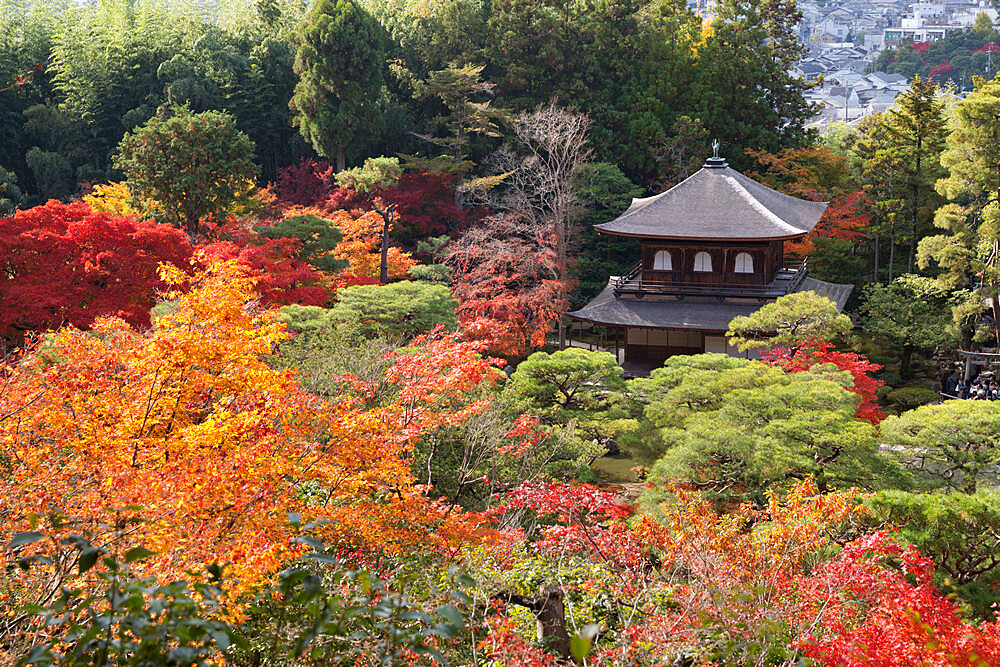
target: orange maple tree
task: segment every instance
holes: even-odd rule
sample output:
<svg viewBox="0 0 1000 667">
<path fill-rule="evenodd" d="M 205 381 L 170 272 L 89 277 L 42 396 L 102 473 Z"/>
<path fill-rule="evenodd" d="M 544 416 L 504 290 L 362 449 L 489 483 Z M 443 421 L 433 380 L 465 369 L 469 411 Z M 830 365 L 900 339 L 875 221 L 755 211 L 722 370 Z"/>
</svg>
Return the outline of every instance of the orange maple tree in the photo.
<svg viewBox="0 0 1000 667">
<path fill-rule="evenodd" d="M 348 260 L 349 264 L 343 273 L 358 277 L 378 277 L 380 268 L 380 249 L 383 220 L 375 211 L 337 210 L 325 215 L 339 228 L 343 235 L 343 239 L 334 251 L 335 258 Z M 409 269 L 418 264 L 409 254 L 396 247 L 390 247 L 388 253 L 388 276 L 390 280 L 402 278 L 408 275 Z"/>
<path fill-rule="evenodd" d="M 517 355 L 544 345 L 560 314 L 566 310 L 567 285 L 556 279 L 560 274 L 554 236 L 545 225 L 537 224 L 515 214 L 498 214 L 484 219 L 473 226 L 450 245 L 446 262 L 454 268 L 453 294 L 460 302 L 458 317 L 468 337 L 486 341 L 497 354 Z"/>
<path fill-rule="evenodd" d="M 849 182 L 849 172 L 846 158 L 826 147 L 815 146 L 803 148 L 789 148 L 776 153 L 747 149 L 745 153 L 759 165 L 759 172 L 749 172 L 748 176 L 786 194 L 810 200 L 829 200 L 843 193 Z"/>
<path fill-rule="evenodd" d="M 438 426 L 458 423 L 486 407 L 476 389 L 497 379 L 492 360 L 480 357 L 477 346 L 444 334 L 419 340 L 397 353 L 382 382 L 393 389 L 391 402 L 371 407 L 362 382 L 344 377 L 344 395 L 325 402 L 297 387 L 292 371 L 273 368 L 266 359 L 287 333 L 274 312 L 254 309 L 254 283 L 235 262 L 225 262 L 190 276 L 172 267 L 163 268 L 163 280 L 177 286 L 191 281 L 190 291 L 174 294 L 176 311 L 155 320 L 151 330 L 141 334 L 119 319 L 99 319 L 89 332 L 63 328 L 3 369 L 4 394 L 0 397 L 0 459 L 8 463 L 0 484 L 1 543 L 18 532 L 35 528 L 58 534 L 87 532 L 97 544 L 119 555 L 140 544 L 156 553 L 143 567 L 164 578 L 217 561 L 246 587 L 261 581 L 295 554 L 287 513 L 327 520 L 325 536 L 345 549 L 397 555 L 419 545 L 446 548 L 470 538 L 477 517 L 444 508 L 427 499 L 410 474 L 408 455 L 416 439 Z M 53 583 L 51 579 L 33 582 L 39 596 Z"/>
</svg>

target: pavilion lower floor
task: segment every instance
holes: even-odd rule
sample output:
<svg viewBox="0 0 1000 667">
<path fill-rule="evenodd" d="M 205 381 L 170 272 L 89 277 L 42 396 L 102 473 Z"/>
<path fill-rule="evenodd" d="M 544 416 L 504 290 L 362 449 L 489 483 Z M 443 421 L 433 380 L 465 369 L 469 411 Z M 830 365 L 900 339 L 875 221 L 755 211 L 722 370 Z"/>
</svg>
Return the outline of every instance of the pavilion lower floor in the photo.
<svg viewBox="0 0 1000 667">
<path fill-rule="evenodd" d="M 617 294 L 615 290 L 616 278 L 612 277 L 603 291 L 581 309 L 566 314 L 570 319 L 585 326 L 598 326 L 617 333 L 613 340 L 602 334 L 603 348 L 615 350 L 627 373 L 634 375 L 646 374 L 672 356 L 706 353 L 717 353 L 746 358 L 756 358 L 756 353 L 742 353 L 728 343 L 725 334 L 734 318 L 751 315 L 771 300 L 698 295 L 681 296 L 635 295 Z M 842 311 L 854 286 L 829 283 L 805 277 L 795 288 L 799 291 L 809 291 L 830 298 Z"/>
<path fill-rule="evenodd" d="M 707 353 L 718 353 L 741 358 L 758 358 L 755 352 L 740 352 L 735 346 L 730 344 L 723 332 L 690 330 L 624 327 L 624 352 L 622 360 L 628 370 L 645 370 L 644 374 L 663 365 L 668 358 L 678 355 L 689 355 Z"/>
</svg>

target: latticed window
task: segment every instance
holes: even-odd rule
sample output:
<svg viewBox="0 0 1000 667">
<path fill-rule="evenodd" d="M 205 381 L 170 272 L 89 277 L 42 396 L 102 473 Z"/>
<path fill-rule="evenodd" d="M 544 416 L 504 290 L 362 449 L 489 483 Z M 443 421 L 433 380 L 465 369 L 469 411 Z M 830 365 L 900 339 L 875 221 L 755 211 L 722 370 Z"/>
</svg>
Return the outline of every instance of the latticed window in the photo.
<svg viewBox="0 0 1000 667">
<path fill-rule="evenodd" d="M 735 273 L 750 274 L 754 273 L 753 258 L 749 253 L 738 253 L 735 259 L 735 267 L 734 269 Z"/>
<path fill-rule="evenodd" d="M 672 271 L 672 255 L 670 251 L 666 250 L 659 250 L 654 254 L 653 270 L 664 271 Z"/>
<path fill-rule="evenodd" d="M 693 270 L 696 272 L 713 272 L 712 263 L 712 259 L 710 254 L 706 252 L 700 252 L 696 254 L 694 261 L 694 266 Z"/>
</svg>

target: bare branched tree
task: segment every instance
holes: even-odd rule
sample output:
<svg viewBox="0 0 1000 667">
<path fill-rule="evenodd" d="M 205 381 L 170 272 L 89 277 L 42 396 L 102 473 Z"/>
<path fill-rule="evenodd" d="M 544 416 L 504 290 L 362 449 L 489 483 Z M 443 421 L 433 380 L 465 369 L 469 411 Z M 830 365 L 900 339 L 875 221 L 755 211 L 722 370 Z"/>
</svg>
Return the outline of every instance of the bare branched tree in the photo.
<svg viewBox="0 0 1000 667">
<path fill-rule="evenodd" d="M 591 122 L 589 116 L 558 106 L 554 101 L 518 115 L 511 120 L 516 146 L 502 148 L 494 154 L 491 161 L 494 173 L 504 175 L 502 182 L 479 194 L 478 199 L 488 206 L 517 213 L 529 220 L 550 229 L 555 239 L 558 270 L 557 279 L 566 301 L 570 287 L 568 266 L 578 235 L 574 222 L 581 207 L 580 192 L 576 177 L 579 170 L 591 157 L 591 150 L 587 145 L 587 134 Z M 565 326 L 561 316 L 559 322 L 560 347 L 565 347 Z"/>
</svg>

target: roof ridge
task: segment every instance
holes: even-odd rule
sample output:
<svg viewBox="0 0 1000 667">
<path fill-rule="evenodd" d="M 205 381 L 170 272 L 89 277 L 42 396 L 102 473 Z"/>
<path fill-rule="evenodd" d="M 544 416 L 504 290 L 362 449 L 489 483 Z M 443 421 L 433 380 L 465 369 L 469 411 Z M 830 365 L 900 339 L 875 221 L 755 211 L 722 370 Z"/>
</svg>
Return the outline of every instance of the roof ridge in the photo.
<svg viewBox="0 0 1000 667">
<path fill-rule="evenodd" d="M 824 200 L 813 200 L 795 196 L 782 192 L 763 183 L 761 183 L 738 171 L 731 169 L 736 175 L 747 182 L 751 183 L 757 187 L 763 188 L 776 195 L 782 198 L 796 202 L 802 202 L 824 204 L 828 204 L 831 202 Z"/>
</svg>

